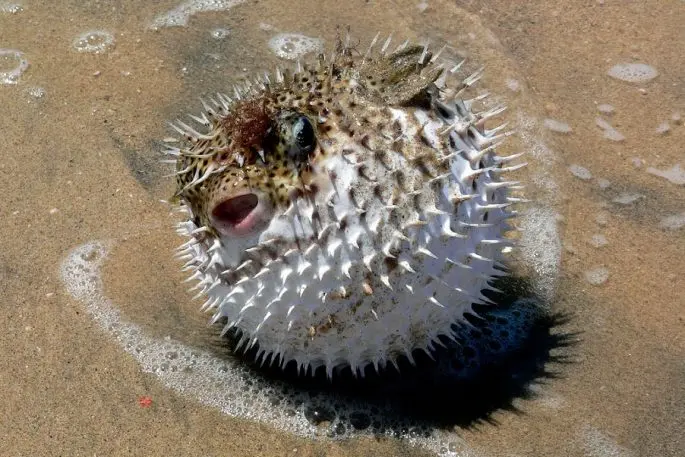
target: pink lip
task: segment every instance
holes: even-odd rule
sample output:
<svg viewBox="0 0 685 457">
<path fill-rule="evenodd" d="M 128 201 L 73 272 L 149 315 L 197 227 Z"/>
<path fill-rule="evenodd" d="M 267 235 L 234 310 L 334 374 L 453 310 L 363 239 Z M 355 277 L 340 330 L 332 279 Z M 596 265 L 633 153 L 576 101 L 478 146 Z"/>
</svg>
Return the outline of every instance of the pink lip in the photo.
<svg viewBox="0 0 685 457">
<path fill-rule="evenodd" d="M 245 236 L 250 234 L 257 230 L 265 221 L 265 212 L 257 195 L 253 193 L 244 193 L 246 194 L 236 195 L 222 201 L 213 208 L 211 215 L 214 223 L 220 231 L 227 235 L 236 236 Z"/>
</svg>

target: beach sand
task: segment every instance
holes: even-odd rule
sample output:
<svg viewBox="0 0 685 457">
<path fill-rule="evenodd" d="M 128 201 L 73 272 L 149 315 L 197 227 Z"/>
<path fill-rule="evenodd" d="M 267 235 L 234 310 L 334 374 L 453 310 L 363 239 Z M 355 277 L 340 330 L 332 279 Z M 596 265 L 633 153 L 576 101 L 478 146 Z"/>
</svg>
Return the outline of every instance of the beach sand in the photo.
<svg viewBox="0 0 685 457">
<path fill-rule="evenodd" d="M 143 348 L 126 347 L 126 341 L 143 341 L 121 322 L 133 323 L 146 338 L 217 354 L 222 350 L 218 334 L 192 300 L 172 250 L 179 242 L 166 200 L 174 190 L 168 167 L 160 164 L 162 139 L 171 136 L 164 122 L 200 110 L 199 96 L 229 90 L 234 80 L 285 63 L 267 45 L 278 33 L 298 33 L 333 44 L 337 24 L 350 25 L 363 46 L 377 33 L 453 45 L 487 71 L 482 86 L 509 103 L 505 119 L 520 132 L 510 148 L 529 149 L 531 194 L 556 213 L 561 261 L 554 268 L 552 309 L 567 316 L 560 330 L 574 336 L 575 344 L 551 352 L 567 356 L 567 364 L 549 360 L 548 370 L 556 374 L 530 386 L 536 395 L 512 399 L 513 408 L 492 411 L 488 421 L 461 422 L 441 431 L 437 452 L 455 456 L 685 456 L 685 266 L 685 32 L 684 1 L 455 1 L 302 1 L 135 2 L 0 2 L 0 48 L 21 51 L 30 65 L 14 84 L 0 84 L 1 185 L 0 256 L 0 386 L 0 456 L 282 456 L 433 456 L 437 450 L 411 444 L 411 440 L 358 434 L 344 439 L 302 437 L 287 420 L 251 416 L 249 403 L 234 411 L 213 406 L 211 394 L 224 385 L 178 387 L 182 375 L 164 374 L 163 360 L 152 369 Z M 100 271 L 102 294 L 79 299 L 73 292 L 86 286 L 64 283 L 62 265 L 75 247 L 95 241 L 108 242 L 108 253 Z M 606 74 L 613 65 L 642 62 L 659 71 L 655 78 L 641 82 L 622 81 Z M 108 32 L 115 42 L 98 53 L 77 51 L 76 37 L 91 30 Z M 14 67 L 19 60 L 0 51 L 0 74 Z M 598 117 L 625 137 L 619 142 L 606 137 Z M 166 27 L 158 18 L 188 19 L 184 26 Z M 105 318 L 96 313 L 115 308 L 119 314 Z M 199 12 L 200 5 L 215 5 L 216 11 Z M 554 254 L 552 244 L 539 255 Z"/>
</svg>

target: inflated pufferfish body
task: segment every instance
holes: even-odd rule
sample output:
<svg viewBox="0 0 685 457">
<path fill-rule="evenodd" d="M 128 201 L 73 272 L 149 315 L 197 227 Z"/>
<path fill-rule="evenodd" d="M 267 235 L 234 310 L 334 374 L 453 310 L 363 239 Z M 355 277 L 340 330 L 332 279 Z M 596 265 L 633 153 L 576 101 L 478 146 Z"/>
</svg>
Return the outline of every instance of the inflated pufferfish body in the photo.
<svg viewBox="0 0 685 457">
<path fill-rule="evenodd" d="M 499 158 L 493 149 L 505 135 L 501 127 L 485 130 L 485 120 L 501 112 L 501 106 L 479 114 L 471 111 L 472 100 L 464 100 L 461 93 L 478 79 L 478 74 L 457 82 L 454 68 L 440 66 L 426 48 L 404 45 L 389 54 L 387 41 L 380 51 L 374 51 L 375 40 L 365 55 L 340 42 L 331 57 L 320 56 L 316 64 L 262 78 L 243 88 L 236 88 L 233 98 L 220 94 L 195 120 L 207 126 L 207 133 L 200 133 L 180 121 L 174 126 L 187 139 L 187 146 L 167 151 L 176 156 L 177 194 L 189 216 L 177 229 L 190 239 L 179 249 L 201 293 L 208 297 L 204 308 L 214 311 L 214 322 L 227 318 L 226 330 L 237 329 L 243 349 L 258 345 L 257 357 L 284 365 L 294 361 L 304 371 L 323 366 L 330 377 L 335 368 L 349 366 L 357 374 L 370 364 L 377 369 L 403 355 L 412 360 L 412 350 L 431 351 L 441 334 L 451 338 L 454 326 L 474 304 L 487 302 L 481 291 L 492 287 L 487 282 L 505 273 L 500 262 L 513 201 L 508 191 L 517 183 L 502 180 L 503 173 L 523 165 L 512 165 L 513 156 Z"/>
</svg>

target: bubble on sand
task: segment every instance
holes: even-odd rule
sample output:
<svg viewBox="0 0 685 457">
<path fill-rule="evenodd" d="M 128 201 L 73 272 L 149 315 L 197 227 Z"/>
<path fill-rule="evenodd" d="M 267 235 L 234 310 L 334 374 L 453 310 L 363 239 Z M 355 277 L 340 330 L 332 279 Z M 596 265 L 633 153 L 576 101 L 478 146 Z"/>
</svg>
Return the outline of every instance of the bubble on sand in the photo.
<svg viewBox="0 0 685 457">
<path fill-rule="evenodd" d="M 550 130 L 559 133 L 571 133 L 572 129 L 569 124 L 553 119 L 548 118 L 543 121 L 545 127 Z"/>
<path fill-rule="evenodd" d="M 615 109 L 612 105 L 608 104 L 601 104 L 597 107 L 599 112 L 606 115 L 610 115 L 614 113 Z"/>
<path fill-rule="evenodd" d="M 584 274 L 585 278 L 587 282 L 593 285 L 600 285 L 606 282 L 609 276 L 609 272 L 607 268 L 600 266 L 587 271 Z"/>
<path fill-rule="evenodd" d="M 46 93 L 45 89 L 41 87 L 33 86 L 35 87 L 29 87 L 26 91 L 26 93 L 33 98 L 38 99 L 40 99 L 44 97 Z"/>
<path fill-rule="evenodd" d="M 615 204 L 616 203 L 623 205 L 628 205 L 633 203 L 642 198 L 643 198 L 643 195 L 635 193 L 622 193 L 617 197 L 612 200 Z"/>
<path fill-rule="evenodd" d="M 12 14 L 16 14 L 22 11 L 23 11 L 23 6 L 21 4 L 8 2 L 0 2 L 0 13 Z"/>
<path fill-rule="evenodd" d="M 510 78 L 505 81 L 507 86 L 510 90 L 514 92 L 518 92 L 520 89 L 520 85 L 519 81 L 515 79 Z"/>
<path fill-rule="evenodd" d="M 101 30 L 91 30 L 80 35 L 73 41 L 73 47 L 79 52 L 99 54 L 103 53 L 112 48 L 115 42 L 114 36 L 109 32 Z"/>
<path fill-rule="evenodd" d="M 582 433 L 582 443 L 586 457 L 634 457 L 635 454 L 631 451 L 618 445 L 614 440 L 610 438 L 594 427 L 586 426 Z"/>
<path fill-rule="evenodd" d="M 685 227 L 685 212 L 680 214 L 676 214 L 669 216 L 665 217 L 660 220 L 659 227 L 663 229 L 674 230 L 678 230 Z"/>
<path fill-rule="evenodd" d="M 182 3 L 175 8 L 159 15 L 155 17 L 149 27 L 155 30 L 165 27 L 186 26 L 190 17 L 201 12 L 210 12 L 225 11 L 237 5 L 244 3 L 246 0 L 191 0 Z"/>
<path fill-rule="evenodd" d="M 647 172 L 653 175 L 666 179 L 670 182 L 677 185 L 685 185 L 685 170 L 679 164 L 676 165 L 666 170 L 661 170 L 651 167 L 647 168 Z"/>
<path fill-rule="evenodd" d="M 598 186 L 603 190 L 608 188 L 611 186 L 611 182 L 609 180 L 602 178 L 598 178 L 597 181 Z"/>
<path fill-rule="evenodd" d="M 586 168 L 576 164 L 573 164 L 569 166 L 569 171 L 575 176 L 580 179 L 585 180 L 589 180 L 593 177 L 592 176 L 591 172 Z"/>
<path fill-rule="evenodd" d="M 619 142 L 624 140 L 625 136 L 618 131 L 605 120 L 599 117 L 596 120 L 596 125 L 601 128 L 604 132 L 604 137 L 612 141 Z"/>
<path fill-rule="evenodd" d="M 28 60 L 24 57 L 24 53 L 20 51 L 11 49 L 0 49 L 0 84 L 5 85 L 14 85 L 18 83 L 21 76 L 28 68 L 29 64 Z"/>
<path fill-rule="evenodd" d="M 609 219 L 609 215 L 605 212 L 601 212 L 595 217 L 595 221 L 598 225 L 603 226 L 604 226 L 608 223 Z"/>
<path fill-rule="evenodd" d="M 605 246 L 609 243 L 608 242 L 605 236 L 601 234 L 596 234 L 591 237 L 591 238 L 589 242 L 591 245 L 597 248 Z"/>
<path fill-rule="evenodd" d="M 216 28 L 210 31 L 210 33 L 211 37 L 215 39 L 220 40 L 226 38 L 229 34 L 230 33 L 229 29 L 225 28 Z"/>
<path fill-rule="evenodd" d="M 670 126 L 669 122 L 666 121 L 661 123 L 656 127 L 655 132 L 658 135 L 662 135 L 668 133 L 670 130 Z"/>
<path fill-rule="evenodd" d="M 538 277 L 536 287 L 540 295 L 548 298 L 552 297 L 556 289 L 561 259 L 562 246 L 558 231 L 557 214 L 553 209 L 544 207 L 532 207 L 522 217 L 520 223 L 521 232 L 520 251 L 524 260 L 535 269 Z"/>
<path fill-rule="evenodd" d="M 269 48 L 278 56 L 285 59 L 295 60 L 311 52 L 321 52 L 323 49 L 323 42 L 321 39 L 308 37 L 300 34 L 290 33 L 283 33 L 272 37 L 269 41 Z"/>
<path fill-rule="evenodd" d="M 641 168 L 644 164 L 644 160 L 640 158 L 636 157 L 632 157 L 630 160 L 631 160 L 631 162 L 635 168 Z"/>
<path fill-rule="evenodd" d="M 658 72 L 656 69 L 649 65 L 641 63 L 621 63 L 615 65 L 609 69 L 607 73 L 610 77 L 623 81 L 634 83 L 640 83 L 649 81 L 658 76 Z"/>
</svg>

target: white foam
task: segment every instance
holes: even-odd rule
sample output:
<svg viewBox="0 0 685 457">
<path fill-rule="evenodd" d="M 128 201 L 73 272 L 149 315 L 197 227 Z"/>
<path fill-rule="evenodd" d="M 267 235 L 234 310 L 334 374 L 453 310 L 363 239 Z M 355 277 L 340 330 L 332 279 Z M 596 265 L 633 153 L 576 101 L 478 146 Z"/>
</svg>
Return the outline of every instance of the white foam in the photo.
<svg viewBox="0 0 685 457">
<path fill-rule="evenodd" d="M 105 296 L 100 269 L 114 242 L 93 241 L 74 248 L 62 263 L 60 273 L 66 290 L 76 299 L 84 304 L 87 311 L 98 325 L 111 336 L 128 353 L 136 359 L 144 372 L 154 374 L 164 386 L 192 398 L 204 405 L 215 408 L 230 416 L 256 421 L 283 431 L 312 439 L 319 439 L 326 435 L 319 426 L 312 424 L 305 415 L 305 403 L 310 400 L 303 395 L 286 393 L 287 386 L 275 381 L 264 383 L 242 365 L 200 349 L 186 345 L 169 337 L 161 339 L 146 335 L 143 328 L 124 320 L 113 302 Z M 427 437 L 408 435 L 402 437 L 408 444 L 425 448 L 442 457 L 473 456 L 470 449 L 453 434 L 436 430 Z M 350 430 L 349 426 L 341 438 L 347 438 L 372 433 L 364 430 Z M 290 401 L 274 402 L 274 397 L 290 397 Z M 335 419 L 329 426 L 331 430 L 335 430 L 339 420 Z M 388 437 L 395 435 L 389 429 Z M 348 414 L 353 411 L 343 411 Z"/>
<path fill-rule="evenodd" d="M 219 27 L 221 28 L 216 28 L 210 31 L 210 33 L 211 37 L 218 40 L 222 40 L 228 36 L 230 32 L 228 28 L 223 28 Z"/>
<path fill-rule="evenodd" d="M 602 178 L 598 178 L 597 181 L 598 186 L 603 190 L 609 188 L 611 184 L 607 179 Z"/>
<path fill-rule="evenodd" d="M 604 132 L 604 137 L 612 141 L 620 142 L 624 140 L 625 136 L 618 131 L 614 127 L 601 117 L 596 117 L 596 125 L 601 128 Z"/>
<path fill-rule="evenodd" d="M 115 39 L 112 33 L 102 30 L 90 30 L 92 31 L 85 32 L 74 39 L 72 46 L 79 52 L 101 54 L 113 48 L 115 43 Z"/>
<path fill-rule="evenodd" d="M 26 91 L 32 98 L 39 99 L 43 98 L 45 96 L 46 92 L 44 88 L 36 86 L 32 86 L 34 87 L 29 87 Z"/>
<path fill-rule="evenodd" d="M 602 213 L 597 214 L 595 218 L 595 222 L 599 225 L 601 226 L 605 226 L 608 222 L 609 221 L 609 217 L 608 213 L 604 212 L 600 212 Z"/>
<path fill-rule="evenodd" d="M 670 130 L 670 125 L 668 121 L 665 121 L 661 123 L 656 127 L 655 132 L 658 135 L 663 135 L 669 132 Z"/>
<path fill-rule="evenodd" d="M 669 216 L 665 217 L 660 220 L 659 227 L 665 229 L 674 230 L 678 230 L 685 227 L 685 212 L 680 214 L 676 214 Z"/>
<path fill-rule="evenodd" d="M 237 5 L 244 3 L 246 0 L 190 0 L 182 3 L 172 10 L 162 13 L 155 17 L 150 25 L 150 29 L 159 29 L 165 27 L 171 27 L 186 26 L 190 17 L 196 14 L 204 12 L 210 12 L 225 11 Z"/>
<path fill-rule="evenodd" d="M 561 258 L 562 244 L 558 233 L 557 220 L 558 214 L 550 208 L 544 207 L 531 207 L 522 217 L 520 223 L 520 231 L 521 235 L 520 246 L 521 255 L 527 263 L 533 267 L 538 277 L 535 285 L 542 297 L 549 299 L 553 297 L 556 287 Z"/>
<path fill-rule="evenodd" d="M 649 65 L 641 63 L 621 63 L 615 65 L 609 69 L 607 73 L 610 77 L 623 81 L 634 83 L 643 83 L 651 80 L 658 76 L 658 71 L 653 67 Z"/>
<path fill-rule="evenodd" d="M 612 200 L 615 204 L 616 203 L 624 205 L 628 205 L 633 203 L 642 198 L 643 198 L 643 195 L 636 193 L 622 193 L 617 197 Z"/>
<path fill-rule="evenodd" d="M 309 37 L 300 34 L 292 33 L 282 33 L 274 36 L 270 39 L 268 44 L 270 49 L 278 56 L 285 59 L 295 60 L 311 52 L 321 52 L 323 49 L 323 42 L 321 39 Z"/>
<path fill-rule="evenodd" d="M 679 165 L 681 164 L 677 164 L 669 169 L 665 170 L 660 170 L 655 168 L 649 167 L 646 171 L 651 174 L 658 176 L 665 179 L 674 184 L 679 185 L 685 185 L 685 170 Z"/>
<path fill-rule="evenodd" d="M 537 161 L 536 166 L 539 172 L 532 178 L 536 185 L 545 192 L 544 198 L 546 206 L 530 206 L 521 217 L 520 224 L 521 241 L 519 245 L 522 258 L 533 267 L 537 274 L 536 283 L 537 292 L 545 299 L 551 300 L 555 293 L 561 261 L 562 244 L 558 231 L 558 213 L 550 207 L 558 202 L 558 185 L 553 179 L 553 170 L 557 162 L 557 155 L 540 137 L 540 123 L 534 118 L 527 115 L 520 110 L 517 114 L 518 135 L 524 147 Z"/>
<path fill-rule="evenodd" d="M 18 83 L 21 76 L 29 67 L 29 61 L 24 57 L 24 53 L 20 51 L 12 49 L 0 49 L 0 85 L 14 85 Z M 5 64 L 6 61 L 8 65 Z"/>
<path fill-rule="evenodd" d="M 597 248 L 602 247 L 608 244 L 608 242 L 605 236 L 601 234 L 595 234 L 590 238 L 589 243 L 593 246 Z"/>
<path fill-rule="evenodd" d="M 581 435 L 582 445 L 585 451 L 585 455 L 588 457 L 632 457 L 635 455 L 632 451 L 620 446 L 613 440 L 597 429 L 590 426 L 586 426 Z"/>
<path fill-rule="evenodd" d="M 614 113 L 615 109 L 612 105 L 608 104 L 601 104 L 597 107 L 599 112 L 606 115 L 610 115 Z"/>
<path fill-rule="evenodd" d="M 573 131 L 569 124 L 553 119 L 548 118 L 543 121 L 545 127 L 550 130 L 559 133 L 569 133 Z"/>
<path fill-rule="evenodd" d="M 11 14 L 16 14 L 24 10 L 22 5 L 18 3 L 6 2 L 0 2 L 0 13 Z"/>
<path fill-rule="evenodd" d="M 606 282 L 609 277 L 609 273 L 608 269 L 602 266 L 599 266 L 585 272 L 584 276 L 587 282 L 593 285 L 600 285 Z"/>
<path fill-rule="evenodd" d="M 505 82 L 507 86 L 510 90 L 514 92 L 518 92 L 520 89 L 520 84 L 518 80 L 510 78 L 508 78 Z"/>
<path fill-rule="evenodd" d="M 580 179 L 585 180 L 589 180 L 593 177 L 592 176 L 591 172 L 586 168 L 576 164 L 573 164 L 569 166 L 569 171 L 575 176 Z"/>
<path fill-rule="evenodd" d="M 523 143 L 528 153 L 540 162 L 539 164 L 547 174 L 551 174 L 551 168 L 555 163 L 557 158 L 555 154 L 540 137 L 540 125 L 537 119 L 528 116 L 522 112 L 517 112 L 517 123 L 519 127 L 518 136 Z"/>
</svg>

